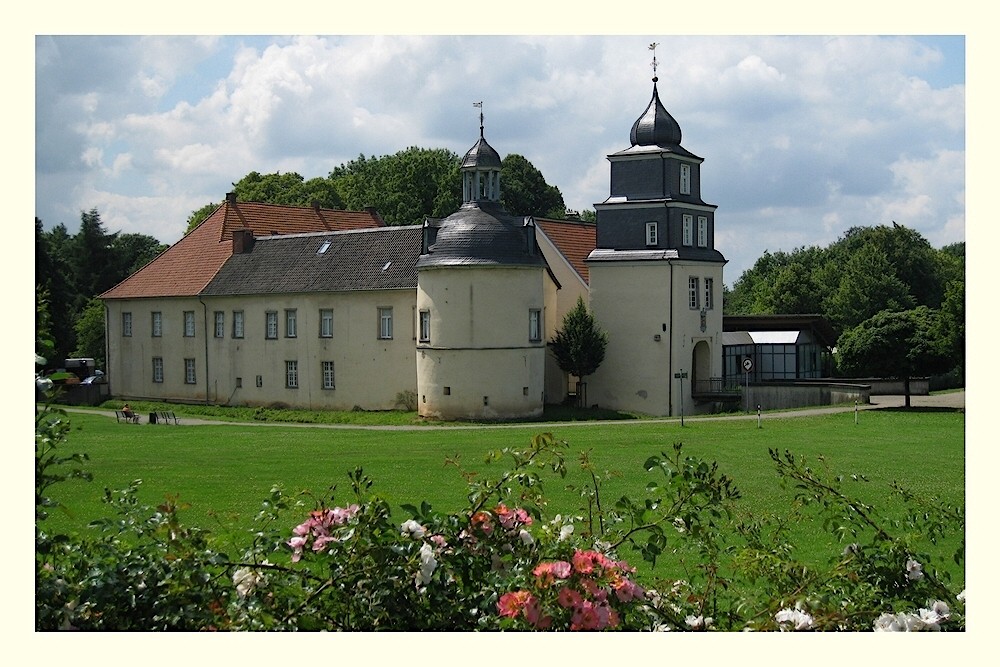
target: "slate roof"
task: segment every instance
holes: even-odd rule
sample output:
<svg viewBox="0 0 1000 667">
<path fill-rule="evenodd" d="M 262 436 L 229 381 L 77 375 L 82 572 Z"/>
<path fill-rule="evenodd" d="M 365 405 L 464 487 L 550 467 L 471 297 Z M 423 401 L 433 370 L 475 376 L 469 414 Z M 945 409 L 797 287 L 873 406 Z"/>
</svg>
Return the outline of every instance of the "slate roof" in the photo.
<svg viewBox="0 0 1000 667">
<path fill-rule="evenodd" d="M 99 296 L 105 299 L 118 299 L 196 296 L 207 286 L 232 253 L 232 232 L 237 229 L 249 229 L 256 236 L 356 229 L 385 226 L 375 210 L 356 212 L 310 207 L 298 207 L 236 201 L 228 199 L 197 227 L 142 268 L 114 287 Z"/>
<path fill-rule="evenodd" d="M 654 77 L 652 98 L 647 108 L 634 123 L 630 132 L 630 142 L 632 147 L 654 147 L 689 157 L 698 157 L 681 147 L 682 132 L 679 123 L 669 114 L 659 99 L 656 83 L 658 78 Z"/>
<path fill-rule="evenodd" d="M 274 236 L 255 239 L 249 251 L 232 255 L 202 292 L 205 296 L 272 294 L 416 288 L 417 282 L 415 265 L 421 249 L 422 226 L 388 226 L 377 228 L 337 232 Z"/>
<path fill-rule="evenodd" d="M 461 165 L 462 169 L 473 167 L 481 169 L 494 169 L 499 170 L 501 167 L 501 159 L 498 153 L 493 147 L 488 144 L 483 135 L 483 128 L 481 128 L 481 135 L 477 143 L 464 155 Z"/>
<path fill-rule="evenodd" d="M 498 202 L 478 201 L 464 204 L 459 210 L 445 218 L 439 223 L 435 241 L 418 261 L 418 268 L 445 266 L 482 266 L 486 265 L 505 266 L 545 266 L 545 261 L 540 252 L 529 253 L 526 232 L 534 230 L 525 227 L 523 216 L 513 216 L 507 213 Z"/>
<path fill-rule="evenodd" d="M 536 227 L 548 238 L 580 276 L 585 283 L 589 285 L 589 268 L 585 260 L 596 247 L 596 223 L 568 220 L 559 220 L 544 218 L 535 218 Z"/>
</svg>

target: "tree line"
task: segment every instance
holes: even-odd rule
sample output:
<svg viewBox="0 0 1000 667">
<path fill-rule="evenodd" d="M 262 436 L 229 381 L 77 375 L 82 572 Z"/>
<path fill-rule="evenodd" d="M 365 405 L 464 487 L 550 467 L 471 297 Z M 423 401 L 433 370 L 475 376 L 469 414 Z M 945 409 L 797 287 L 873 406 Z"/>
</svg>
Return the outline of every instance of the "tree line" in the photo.
<svg viewBox="0 0 1000 667">
<path fill-rule="evenodd" d="M 237 201 L 252 201 L 297 206 L 313 206 L 359 211 L 372 206 L 389 226 L 421 224 L 426 217 L 445 217 L 458 209 L 462 202 L 461 158 L 451 150 L 411 147 L 391 155 L 367 157 L 363 155 L 337 167 L 326 177 L 305 178 L 294 172 L 263 174 L 251 172 L 233 185 Z M 520 154 L 508 154 L 501 162 L 501 203 L 509 213 L 561 219 L 576 212 L 567 211 L 560 189 L 546 182 L 542 173 Z M 209 203 L 190 214 L 187 229 L 188 233 L 212 213 L 221 203 Z M 584 212 L 584 219 L 594 220 L 594 211 Z"/>
<path fill-rule="evenodd" d="M 64 224 L 58 224 L 48 231 L 44 230 L 42 220 L 35 218 L 36 326 L 36 353 L 47 360 L 46 367 L 53 368 L 61 366 L 64 359 L 74 357 L 94 357 L 100 367 L 104 368 L 104 306 L 95 297 L 117 284 L 153 259 L 169 246 L 148 235 L 132 233 L 108 232 L 96 208 L 81 214 L 80 229 L 71 235 Z"/>
<path fill-rule="evenodd" d="M 965 350 L 965 242 L 960 242 L 935 249 L 919 232 L 893 222 L 891 226 L 852 227 L 828 247 L 802 247 L 789 252 L 766 252 L 724 294 L 724 314 L 820 314 L 830 322 L 837 336 L 837 374 L 843 376 L 911 377 L 953 373 L 952 383 L 964 384 Z"/>
</svg>

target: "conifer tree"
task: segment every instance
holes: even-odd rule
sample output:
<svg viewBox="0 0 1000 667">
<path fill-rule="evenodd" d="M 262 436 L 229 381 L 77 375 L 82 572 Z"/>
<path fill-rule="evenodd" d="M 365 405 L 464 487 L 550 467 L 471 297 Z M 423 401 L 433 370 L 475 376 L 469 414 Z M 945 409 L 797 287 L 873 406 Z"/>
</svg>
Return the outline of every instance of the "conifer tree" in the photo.
<svg viewBox="0 0 1000 667">
<path fill-rule="evenodd" d="M 556 333 L 550 345 L 560 369 L 579 378 L 582 385 L 585 377 L 594 373 L 603 362 L 608 339 L 607 333 L 601 329 L 593 316 L 588 310 L 581 295 L 574 307 L 564 318 L 563 325 Z"/>
</svg>

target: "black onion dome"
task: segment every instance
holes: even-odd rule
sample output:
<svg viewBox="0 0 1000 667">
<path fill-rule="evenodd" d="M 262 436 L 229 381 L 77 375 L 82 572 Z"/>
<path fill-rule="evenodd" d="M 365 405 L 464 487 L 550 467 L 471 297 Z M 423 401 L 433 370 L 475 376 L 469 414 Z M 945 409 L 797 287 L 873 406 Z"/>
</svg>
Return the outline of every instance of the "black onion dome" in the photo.
<svg viewBox="0 0 1000 667">
<path fill-rule="evenodd" d="M 460 209 L 440 222 L 434 242 L 417 261 L 417 269 L 439 266 L 544 266 L 544 261 L 540 253 L 536 251 L 528 235 L 534 235 L 534 226 L 525 226 L 525 217 L 509 215 L 498 202 L 479 201 L 464 204 Z"/>
<path fill-rule="evenodd" d="M 631 146 L 650 146 L 671 147 L 680 145 L 682 136 L 680 127 L 676 120 L 669 114 L 659 99 L 656 84 L 656 78 L 654 78 L 653 95 L 648 107 L 632 126 L 630 134 Z"/>
<path fill-rule="evenodd" d="M 477 142 L 465 155 L 462 161 L 461 168 L 495 169 L 499 170 L 501 167 L 501 159 L 497 151 L 488 144 L 481 132 L 481 136 Z"/>
</svg>

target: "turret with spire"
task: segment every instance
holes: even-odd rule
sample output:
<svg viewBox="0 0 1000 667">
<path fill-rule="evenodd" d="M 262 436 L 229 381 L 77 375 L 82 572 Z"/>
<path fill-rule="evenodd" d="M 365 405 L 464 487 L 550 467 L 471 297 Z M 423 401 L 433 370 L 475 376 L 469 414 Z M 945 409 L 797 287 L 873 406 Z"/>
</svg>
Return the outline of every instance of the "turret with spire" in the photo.
<svg viewBox="0 0 1000 667">
<path fill-rule="evenodd" d="M 480 109 L 480 136 L 478 141 L 464 156 L 461 167 L 463 182 L 463 202 L 488 201 L 498 202 L 500 195 L 500 181 L 501 159 L 498 153 L 486 141 L 484 135 L 484 116 L 482 110 L 482 101 L 473 104 Z"/>
</svg>

